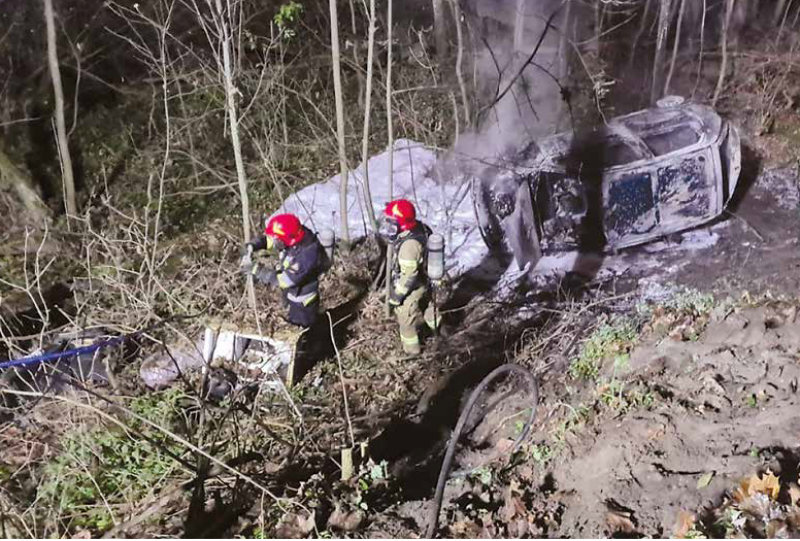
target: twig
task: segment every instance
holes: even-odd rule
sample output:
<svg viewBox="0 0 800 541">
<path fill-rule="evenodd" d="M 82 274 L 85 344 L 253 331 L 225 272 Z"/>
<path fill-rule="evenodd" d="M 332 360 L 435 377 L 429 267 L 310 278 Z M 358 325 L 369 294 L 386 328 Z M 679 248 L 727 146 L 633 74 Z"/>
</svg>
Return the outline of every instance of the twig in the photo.
<svg viewBox="0 0 800 541">
<path fill-rule="evenodd" d="M 739 220 L 750 230 L 763 242 L 765 242 L 765 239 L 755 227 L 750 224 L 747 220 L 731 211 L 727 209 L 723 212 Z"/>
<path fill-rule="evenodd" d="M 333 329 L 335 328 L 329 311 L 326 314 L 329 320 L 330 332 L 331 339 L 337 359 L 338 366 L 343 395 L 345 412 L 352 447 L 355 447 L 354 437 L 351 419 L 349 411 L 349 406 L 346 387 L 343 374 L 343 368 L 340 353 L 335 338 Z"/>
<path fill-rule="evenodd" d="M 520 68 L 515 76 L 510 80 L 508 84 L 502 92 L 496 96 L 494 100 L 489 104 L 481 109 L 478 116 L 482 116 L 485 112 L 493 107 L 503 99 L 503 98 L 510 90 L 516 82 L 523 74 L 528 65 L 532 62 L 538 52 L 541 45 L 549 30 L 552 26 L 552 22 L 555 17 L 561 10 L 563 6 L 563 2 L 548 18 L 545 24 L 545 27 L 541 34 L 537 43 L 532 52 Z"/>
</svg>

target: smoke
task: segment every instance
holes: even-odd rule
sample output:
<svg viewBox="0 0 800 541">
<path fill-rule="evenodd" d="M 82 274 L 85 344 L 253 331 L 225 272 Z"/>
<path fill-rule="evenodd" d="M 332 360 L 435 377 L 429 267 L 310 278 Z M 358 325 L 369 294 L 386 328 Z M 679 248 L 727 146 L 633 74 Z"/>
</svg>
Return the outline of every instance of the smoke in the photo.
<svg viewBox="0 0 800 541">
<path fill-rule="evenodd" d="M 563 105 L 558 81 L 564 68 L 561 26 L 567 12 L 563 0 L 467 0 L 462 3 L 474 46 L 471 59 L 480 103 L 492 105 L 480 111 L 477 125 L 459 135 L 453 152 L 461 163 L 474 170 L 499 163 L 542 137 L 552 134 L 565 124 L 566 109 Z M 539 47 L 535 56 L 527 63 L 538 43 Z M 546 22 L 552 17 L 552 26 L 548 29 Z"/>
</svg>

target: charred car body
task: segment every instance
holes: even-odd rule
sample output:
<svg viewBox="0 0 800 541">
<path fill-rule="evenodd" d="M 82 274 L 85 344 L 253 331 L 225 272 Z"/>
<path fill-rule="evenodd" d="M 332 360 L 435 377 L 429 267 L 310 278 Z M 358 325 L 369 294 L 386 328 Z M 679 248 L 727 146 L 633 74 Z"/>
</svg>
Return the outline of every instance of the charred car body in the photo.
<svg viewBox="0 0 800 541">
<path fill-rule="evenodd" d="M 473 180 L 473 199 L 480 230 L 490 249 L 510 251 L 521 268 L 527 263 L 535 264 L 543 254 L 570 250 L 611 251 L 640 244 L 703 224 L 722 213 L 734 193 L 741 169 L 741 147 L 737 130 L 707 106 L 685 102 L 681 97 L 666 97 L 655 107 L 613 119 L 604 126 L 587 134 L 565 133 L 546 138 L 530 145 L 506 165 Z"/>
</svg>

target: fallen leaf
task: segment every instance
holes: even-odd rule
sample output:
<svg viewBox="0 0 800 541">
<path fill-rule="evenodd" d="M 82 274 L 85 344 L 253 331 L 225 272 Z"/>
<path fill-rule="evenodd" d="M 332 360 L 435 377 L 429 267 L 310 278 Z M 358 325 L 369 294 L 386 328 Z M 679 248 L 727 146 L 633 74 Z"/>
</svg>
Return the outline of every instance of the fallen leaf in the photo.
<svg viewBox="0 0 800 541">
<path fill-rule="evenodd" d="M 92 533 L 87 530 L 79 530 L 70 538 L 73 539 L 92 539 Z"/>
<path fill-rule="evenodd" d="M 768 469 L 767 473 L 760 476 L 754 474 L 748 478 L 741 481 L 739 486 L 734 492 L 733 496 L 736 501 L 742 502 L 748 498 L 757 494 L 766 494 L 771 500 L 776 500 L 780 491 L 780 484 L 778 478 Z"/>
<path fill-rule="evenodd" d="M 760 487 L 760 491 L 766 494 L 773 500 L 777 500 L 780 490 L 780 484 L 778 479 L 769 469 L 766 474 L 762 478 L 762 486 Z"/>
<path fill-rule="evenodd" d="M 780 538 L 785 538 L 788 527 L 785 521 L 779 519 L 775 519 L 770 521 L 767 525 L 766 530 L 766 534 L 767 538 L 771 539 Z"/>
<path fill-rule="evenodd" d="M 355 531 L 362 524 L 365 517 L 363 511 L 346 512 L 342 511 L 341 506 L 337 504 L 334 511 L 329 518 L 327 524 L 329 528 L 333 528 L 349 532 Z"/>
<path fill-rule="evenodd" d="M 283 516 L 276 527 L 276 536 L 280 538 L 296 538 L 294 539 L 304 538 L 315 529 L 315 516 L 313 512 L 305 517 L 292 513 L 288 513 Z"/>
<path fill-rule="evenodd" d="M 515 517 L 524 515 L 526 511 L 521 499 L 517 496 L 509 495 L 505 500 L 504 504 L 500 511 L 500 516 L 503 521 L 507 523 L 512 521 Z"/>
<path fill-rule="evenodd" d="M 797 485 L 793 484 L 789 489 L 789 495 L 791 502 L 793 506 L 797 505 L 798 500 L 800 500 L 800 489 Z"/>
<path fill-rule="evenodd" d="M 696 520 L 696 516 L 692 513 L 681 510 L 679 512 L 673 534 L 675 538 L 686 538 L 686 536 L 694 527 Z"/>
<path fill-rule="evenodd" d="M 513 448 L 515 442 L 513 440 L 505 438 L 501 438 L 503 439 L 499 439 L 495 445 L 499 453 L 505 453 L 509 451 Z"/>
<path fill-rule="evenodd" d="M 635 526 L 629 517 L 627 513 L 622 513 L 614 511 L 608 511 L 606 517 L 606 521 L 612 533 L 616 533 L 620 532 L 625 533 L 634 533 L 636 530 Z"/>
<path fill-rule="evenodd" d="M 699 477 L 697 484 L 697 489 L 702 489 L 709 485 L 714 475 L 714 472 L 707 472 Z"/>
<path fill-rule="evenodd" d="M 796 530 L 800 530 L 800 510 L 795 509 L 788 512 L 786 516 L 786 520 L 790 527 Z"/>
</svg>

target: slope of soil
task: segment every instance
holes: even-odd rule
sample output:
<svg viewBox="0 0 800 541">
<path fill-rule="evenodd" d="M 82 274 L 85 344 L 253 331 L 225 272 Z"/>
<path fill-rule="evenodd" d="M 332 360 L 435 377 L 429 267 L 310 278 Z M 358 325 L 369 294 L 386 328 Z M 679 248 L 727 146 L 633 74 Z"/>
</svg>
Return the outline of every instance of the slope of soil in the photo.
<svg viewBox="0 0 800 541">
<path fill-rule="evenodd" d="M 466 478 L 450 480 L 441 517 L 442 535 L 459 537 L 530 536 L 566 537 L 631 536 L 674 536 L 683 515 L 699 517 L 696 527 L 716 535 L 714 511 L 742 478 L 769 468 L 778 475 L 785 491 L 798 477 L 796 453 L 800 450 L 800 418 L 797 389 L 800 372 L 800 322 L 796 317 L 797 303 L 774 302 L 738 308 L 719 304 L 717 313 L 688 318 L 695 327 L 687 339 L 687 320 L 655 312 L 625 363 L 606 361 L 596 379 L 584 380 L 553 373 L 545 377 L 533 440 L 506 467 L 500 462 L 480 468 Z M 517 394 L 504 405 L 482 418 L 457 456 L 460 467 L 474 468 L 509 442 L 524 405 L 524 395 Z M 425 529 L 431 502 L 423 499 L 392 506 L 370 526 L 369 535 L 415 535 Z"/>
</svg>

